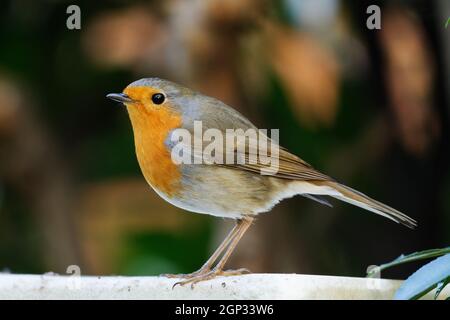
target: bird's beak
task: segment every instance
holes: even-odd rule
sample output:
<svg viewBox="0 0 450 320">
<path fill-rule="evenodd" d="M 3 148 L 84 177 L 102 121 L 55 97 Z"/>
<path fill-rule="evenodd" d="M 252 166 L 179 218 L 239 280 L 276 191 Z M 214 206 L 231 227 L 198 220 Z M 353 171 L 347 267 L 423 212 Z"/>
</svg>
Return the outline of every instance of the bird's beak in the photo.
<svg viewBox="0 0 450 320">
<path fill-rule="evenodd" d="M 128 103 L 133 102 L 133 98 L 132 100 L 128 95 L 121 93 L 109 93 L 111 94 L 107 94 L 106 97 L 114 101 L 115 101 L 123 103 Z"/>
</svg>

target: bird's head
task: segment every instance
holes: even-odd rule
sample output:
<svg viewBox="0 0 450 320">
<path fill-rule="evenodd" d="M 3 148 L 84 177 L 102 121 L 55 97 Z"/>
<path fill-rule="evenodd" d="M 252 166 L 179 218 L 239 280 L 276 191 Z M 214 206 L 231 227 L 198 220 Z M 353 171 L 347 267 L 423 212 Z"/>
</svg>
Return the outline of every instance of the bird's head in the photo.
<svg viewBox="0 0 450 320">
<path fill-rule="evenodd" d="M 193 95 L 193 92 L 189 89 L 169 81 L 156 78 L 145 78 L 136 81 L 130 84 L 124 89 L 122 93 L 112 93 L 107 95 L 107 98 L 125 104 L 130 112 L 132 108 L 133 112 L 152 112 L 164 109 L 171 109 L 174 111 L 179 111 L 183 104 L 183 100 Z"/>
<path fill-rule="evenodd" d="M 130 84 L 124 89 L 122 93 L 112 93 L 107 95 L 107 98 L 121 103 L 125 105 L 128 111 L 132 125 L 136 144 L 138 148 L 144 145 L 149 145 L 149 141 L 156 145 L 160 146 L 164 144 L 169 132 L 176 128 L 182 127 L 186 108 L 192 101 L 191 97 L 195 95 L 191 90 L 166 80 L 155 78 L 145 78 L 136 81 Z"/>
</svg>

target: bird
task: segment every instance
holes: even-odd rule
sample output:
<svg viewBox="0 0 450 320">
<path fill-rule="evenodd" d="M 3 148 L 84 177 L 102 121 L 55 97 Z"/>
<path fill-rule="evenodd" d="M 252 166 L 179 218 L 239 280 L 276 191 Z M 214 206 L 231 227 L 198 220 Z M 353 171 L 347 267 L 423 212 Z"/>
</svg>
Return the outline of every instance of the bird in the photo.
<svg viewBox="0 0 450 320">
<path fill-rule="evenodd" d="M 143 175 L 149 185 L 160 197 L 175 206 L 191 212 L 232 219 L 236 222 L 234 227 L 206 262 L 197 271 L 187 274 L 164 274 L 168 277 L 180 279 L 174 285 L 194 284 L 220 276 L 228 276 L 249 273 L 248 269 L 225 270 L 225 265 L 240 240 L 259 214 L 270 211 L 275 205 L 284 199 L 297 195 L 301 195 L 329 206 L 326 195 L 362 208 L 382 216 L 413 229 L 418 225 L 416 221 L 403 213 L 343 184 L 313 168 L 309 163 L 280 146 L 278 152 L 278 170 L 272 173 L 262 172 L 268 166 L 258 161 L 254 163 L 234 161 L 222 163 L 177 163 L 172 157 L 175 146 L 173 135 L 178 130 L 184 130 L 193 134 L 195 123 L 200 121 L 203 129 L 215 129 L 222 133 L 229 129 L 258 130 L 245 116 L 221 101 L 167 80 L 152 77 L 138 80 L 131 83 L 120 93 L 110 93 L 105 96 L 126 106 L 133 131 L 136 156 Z M 241 153 L 247 159 L 252 150 L 245 148 Z M 239 153 L 236 148 L 228 152 Z M 200 148 L 199 152 L 201 156 L 204 151 Z"/>
</svg>

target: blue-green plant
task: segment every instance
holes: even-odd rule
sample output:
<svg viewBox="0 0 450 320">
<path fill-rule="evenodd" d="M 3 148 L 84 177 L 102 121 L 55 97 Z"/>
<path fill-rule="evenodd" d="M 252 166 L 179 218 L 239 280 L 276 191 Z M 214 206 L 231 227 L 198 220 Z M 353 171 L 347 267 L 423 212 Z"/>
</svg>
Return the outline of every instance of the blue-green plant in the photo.
<svg viewBox="0 0 450 320">
<path fill-rule="evenodd" d="M 432 249 L 399 256 L 398 258 L 390 262 L 381 265 L 377 268 L 371 269 L 368 273 L 367 277 L 371 277 L 387 269 L 402 264 L 410 262 L 433 258 L 437 258 L 423 266 L 406 279 L 394 295 L 394 299 L 419 299 L 431 290 L 436 289 L 436 292 L 434 298 L 437 299 L 446 285 L 450 282 L 450 247 L 439 249 Z"/>
</svg>

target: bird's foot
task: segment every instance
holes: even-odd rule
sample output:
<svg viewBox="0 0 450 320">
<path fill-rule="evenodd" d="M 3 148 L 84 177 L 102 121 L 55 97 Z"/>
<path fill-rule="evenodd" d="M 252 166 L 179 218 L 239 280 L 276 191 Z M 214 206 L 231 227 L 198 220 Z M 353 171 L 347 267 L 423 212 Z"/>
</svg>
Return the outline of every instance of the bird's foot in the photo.
<svg viewBox="0 0 450 320">
<path fill-rule="evenodd" d="M 193 274 L 189 274 L 189 278 L 185 278 L 186 280 L 181 281 L 177 282 L 173 285 L 172 289 L 176 287 L 178 285 L 183 286 L 187 284 L 190 284 L 192 290 L 194 287 L 194 285 L 200 282 L 213 279 L 218 276 L 230 276 L 246 274 L 250 273 L 251 272 L 247 269 L 243 268 L 235 270 L 222 270 L 214 268 L 214 269 L 207 272 L 200 273 L 195 275 L 191 276 Z"/>
<path fill-rule="evenodd" d="M 194 272 L 186 274 L 162 274 L 160 275 L 161 277 L 174 278 L 189 279 L 211 272 L 211 269 L 209 268 L 202 268 Z"/>
</svg>

